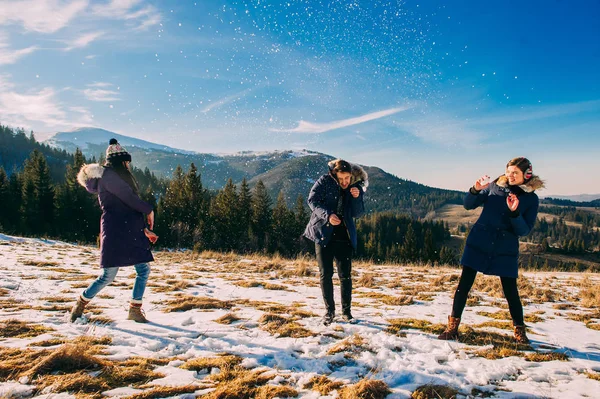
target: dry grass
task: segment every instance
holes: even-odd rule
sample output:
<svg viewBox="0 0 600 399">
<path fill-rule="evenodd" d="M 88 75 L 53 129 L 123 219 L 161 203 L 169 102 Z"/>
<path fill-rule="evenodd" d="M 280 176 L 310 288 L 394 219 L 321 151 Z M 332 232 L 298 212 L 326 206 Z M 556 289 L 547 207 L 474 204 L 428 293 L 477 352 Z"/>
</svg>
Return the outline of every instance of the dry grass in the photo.
<svg viewBox="0 0 600 399">
<path fill-rule="evenodd" d="M 559 301 L 561 299 L 559 293 L 551 289 L 537 286 L 524 276 L 522 276 L 517 280 L 520 297 L 526 302 L 538 303 L 553 302 Z M 495 298 L 504 298 L 503 290 L 502 288 L 500 279 L 494 276 L 488 276 L 482 275 L 477 278 L 473 286 L 473 290 L 485 293 Z"/>
<path fill-rule="evenodd" d="M 289 290 L 289 288 L 285 286 L 281 285 L 274 284 L 266 282 L 262 282 L 254 280 L 241 280 L 243 281 L 238 281 L 233 284 L 241 287 L 248 288 L 261 287 L 268 290 Z"/>
<path fill-rule="evenodd" d="M 319 375 L 321 376 L 316 376 L 311 378 L 303 387 L 305 389 L 310 389 L 318 392 L 322 395 L 328 395 L 332 391 L 337 390 L 342 387 L 343 387 L 344 383 L 337 381 L 333 381 L 325 376 Z"/>
<path fill-rule="evenodd" d="M 588 378 L 593 379 L 599 381 L 600 381 L 600 373 L 596 372 L 585 372 L 585 374 Z"/>
<path fill-rule="evenodd" d="M 332 355 L 343 352 L 351 354 L 356 354 L 362 352 L 368 351 L 372 351 L 368 346 L 366 341 L 363 337 L 358 334 L 355 334 L 351 336 L 336 344 L 328 350 L 327 354 Z"/>
<path fill-rule="evenodd" d="M 236 315 L 232 313 L 227 313 L 214 321 L 220 324 L 227 324 L 225 325 L 231 324 L 237 321 L 241 320 L 242 319 L 236 316 Z"/>
<path fill-rule="evenodd" d="M 78 372 L 78 371 L 99 369 L 108 365 L 106 361 L 95 356 L 95 353 L 99 350 L 98 346 L 94 346 L 90 345 L 88 340 L 83 338 L 70 343 L 66 343 L 35 364 L 24 374 L 31 377 L 49 374 L 54 374 L 58 372 L 67 373 Z"/>
<path fill-rule="evenodd" d="M 215 368 L 220 370 L 231 369 L 239 365 L 243 360 L 240 356 L 227 354 L 223 354 L 223 355 L 215 357 L 206 357 L 196 358 L 188 361 L 180 367 L 189 370 L 196 370 L 194 371 L 208 370 L 209 374 Z"/>
<path fill-rule="evenodd" d="M 360 292 L 355 296 L 363 298 L 368 298 L 377 300 L 387 305 L 396 306 L 404 306 L 413 304 L 414 300 L 412 296 L 408 296 L 404 295 L 394 296 L 380 293 L 376 292 Z"/>
<path fill-rule="evenodd" d="M 21 263 L 26 266 L 45 267 L 59 266 L 60 264 L 59 262 L 55 262 L 46 260 L 25 260 L 21 261 Z"/>
<path fill-rule="evenodd" d="M 536 362 L 560 361 L 568 361 L 568 356 L 564 353 L 553 352 L 541 353 L 538 352 L 534 353 L 529 353 L 525 355 L 525 361 Z"/>
<path fill-rule="evenodd" d="M 497 320 L 512 320 L 511 313 L 507 311 L 487 312 L 479 311 L 481 312 L 477 312 L 477 315 L 488 317 Z M 524 320 L 529 323 L 535 323 L 543 321 L 544 319 L 540 317 L 535 313 L 532 313 L 525 315 Z"/>
<path fill-rule="evenodd" d="M 34 363 L 47 356 L 49 352 L 46 350 L 37 350 L 14 348 L 10 348 L 0 347 L 0 381 L 14 379 L 27 370 Z"/>
<path fill-rule="evenodd" d="M 391 324 L 385 331 L 391 334 L 400 335 L 402 330 L 411 329 L 416 329 L 421 330 L 428 333 L 439 334 L 445 330 L 446 326 L 445 324 L 433 324 L 429 321 L 411 318 L 402 318 L 400 319 L 391 319 L 387 321 Z"/>
<path fill-rule="evenodd" d="M 153 292 L 159 292 L 163 293 L 168 292 L 174 292 L 183 291 L 188 288 L 194 287 L 196 284 L 192 283 L 187 280 L 179 279 L 167 279 L 164 284 L 155 286 L 152 288 Z"/>
<path fill-rule="evenodd" d="M 220 373 L 211 375 L 209 379 L 217 383 L 216 389 L 202 398 L 205 399 L 253 399 L 258 397 L 265 398 L 274 398 L 277 394 L 286 395 L 280 397 L 290 397 L 289 395 L 297 396 L 299 394 L 294 390 L 285 389 L 281 390 L 276 390 L 264 385 L 274 377 L 266 374 L 266 370 L 248 370 L 239 366 L 231 368 L 222 369 Z"/>
<path fill-rule="evenodd" d="M 299 318 L 303 318 L 318 317 L 318 314 L 315 313 L 311 311 L 300 309 L 295 309 L 292 311 L 288 313 L 293 316 Z"/>
<path fill-rule="evenodd" d="M 0 296 L 5 296 L 9 295 L 10 291 L 9 290 L 4 288 L 0 288 Z"/>
<path fill-rule="evenodd" d="M 344 388 L 340 392 L 340 399 L 383 399 L 392 392 L 384 381 L 369 379 L 364 379 L 355 384 Z"/>
<path fill-rule="evenodd" d="M 73 298 L 71 297 L 59 296 L 51 296 L 47 297 L 44 297 L 40 298 L 41 300 L 53 303 L 69 303 L 73 301 Z"/>
<path fill-rule="evenodd" d="M 377 285 L 377 280 L 375 279 L 375 275 L 372 273 L 363 273 L 357 281 L 357 285 L 367 288 L 375 288 Z"/>
<path fill-rule="evenodd" d="M 600 285 L 593 282 L 586 276 L 580 284 L 581 286 L 578 297 L 580 298 L 580 302 L 581 306 L 589 308 L 600 308 Z"/>
<path fill-rule="evenodd" d="M 167 301 L 165 312 L 174 312 L 187 311 L 193 309 L 229 309 L 234 305 L 228 301 L 222 301 L 214 298 L 190 296 L 178 296 L 177 298 Z"/>
<path fill-rule="evenodd" d="M 299 392 L 289 386 L 273 385 L 266 385 L 261 387 L 257 390 L 256 395 L 252 398 L 259 399 L 264 399 L 285 398 L 289 398 L 298 396 Z"/>
<path fill-rule="evenodd" d="M 240 299 L 235 301 L 235 304 L 239 306 L 249 306 L 261 311 L 265 312 L 278 313 L 286 313 L 291 310 L 289 307 L 275 302 L 257 301 L 246 299 Z"/>
<path fill-rule="evenodd" d="M 495 348 L 483 350 L 476 351 L 474 354 L 477 356 L 485 358 L 489 360 L 495 360 L 503 358 L 516 356 L 517 357 L 523 357 L 524 353 L 520 351 L 513 349 L 505 347 Z"/>
<path fill-rule="evenodd" d="M 479 331 L 475 330 L 470 327 L 461 327 L 459 331 L 460 333 L 459 342 L 474 346 L 484 346 L 491 345 L 496 349 L 507 348 L 505 349 L 524 350 L 531 350 L 531 346 L 526 344 L 520 344 L 516 342 L 512 336 L 486 331 Z"/>
<path fill-rule="evenodd" d="M 489 327 L 508 330 L 512 330 L 513 326 L 512 322 L 506 321 L 502 321 L 494 320 L 492 321 L 488 321 L 478 324 L 473 327 L 478 328 L 482 328 Z"/>
<path fill-rule="evenodd" d="M 262 324 L 261 329 L 279 337 L 303 338 L 317 335 L 294 321 L 296 319 L 281 316 L 277 314 L 270 313 L 265 313 L 258 321 Z"/>
<path fill-rule="evenodd" d="M 449 386 L 427 384 L 419 387 L 412 393 L 411 398 L 414 399 L 455 399 L 459 392 L 456 388 Z"/>
<path fill-rule="evenodd" d="M 176 397 L 176 396 L 194 392 L 200 388 L 195 385 L 187 385 L 185 386 L 171 387 L 165 386 L 157 387 L 147 391 L 129 396 L 125 397 L 125 399 L 156 399 L 161 398 Z"/>
<path fill-rule="evenodd" d="M 0 337 L 9 338 L 21 338 L 34 337 L 46 333 L 54 331 L 52 328 L 37 324 L 29 323 L 14 319 L 11 319 L 0 322 Z"/>
</svg>

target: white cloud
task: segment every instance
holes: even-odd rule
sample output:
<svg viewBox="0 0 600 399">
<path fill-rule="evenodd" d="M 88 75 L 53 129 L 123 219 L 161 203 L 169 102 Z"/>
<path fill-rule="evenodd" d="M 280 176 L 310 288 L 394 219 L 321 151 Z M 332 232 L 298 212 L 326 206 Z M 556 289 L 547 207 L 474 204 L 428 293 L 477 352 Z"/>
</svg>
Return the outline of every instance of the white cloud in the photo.
<svg viewBox="0 0 600 399">
<path fill-rule="evenodd" d="M 153 6 L 146 6 L 136 10 L 135 8 L 142 3 L 140 0 L 112 0 L 107 3 L 95 6 L 92 8 L 92 12 L 96 17 L 111 18 L 115 18 L 119 19 L 139 22 L 138 26 L 133 29 L 137 30 L 144 30 L 154 25 L 158 24 L 161 20 L 161 16 L 157 9 Z"/>
<path fill-rule="evenodd" d="M 11 49 L 8 41 L 8 37 L 4 34 L 0 32 L 0 65 L 13 64 L 18 61 L 21 57 L 32 53 L 38 49 L 36 46 L 31 46 L 26 48 L 15 50 Z"/>
<path fill-rule="evenodd" d="M 411 108 L 412 107 L 407 106 L 403 107 L 399 107 L 375 112 L 352 118 L 341 120 L 325 123 L 313 123 L 302 120 L 298 122 L 298 127 L 291 129 L 270 129 L 271 131 L 278 132 L 310 133 L 322 133 L 341 128 L 347 127 L 377 119 L 401 112 Z"/>
<path fill-rule="evenodd" d="M 96 82 L 89 84 L 86 86 L 91 87 L 108 87 L 112 86 L 112 84 L 107 82 Z"/>
<path fill-rule="evenodd" d="M 63 50 L 70 51 L 74 49 L 82 48 L 86 47 L 91 43 L 100 37 L 104 35 L 104 32 L 96 31 L 98 32 L 93 32 L 85 34 L 71 41 L 67 42 L 67 47 Z"/>
<path fill-rule="evenodd" d="M 25 94 L 14 91 L 4 91 L 0 92 L 0 114 L 6 120 L 17 126 L 29 127 L 33 124 L 41 124 L 45 127 L 52 128 L 79 127 L 89 125 L 89 119 L 82 107 L 75 111 L 80 114 L 77 118 L 67 113 L 56 97 L 56 91 L 49 86 L 38 91 L 35 91 Z"/>
<path fill-rule="evenodd" d="M 88 4 L 88 0 L 75 0 L 71 1 L 51 0 L 23 0 L 19 1 L 0 1 L 0 25 L 12 23 L 22 24 L 27 31 L 33 31 L 43 33 L 54 33 L 65 27 L 79 14 L 87 8 Z"/>
<path fill-rule="evenodd" d="M 202 110 L 203 113 L 206 113 L 214 109 L 222 106 L 226 104 L 234 102 L 244 97 L 254 90 L 256 88 L 250 88 L 245 90 L 223 98 L 211 103 Z"/>
<path fill-rule="evenodd" d="M 95 89 L 92 88 L 88 89 L 84 89 L 83 92 L 87 99 L 91 101 L 103 102 L 116 101 L 120 101 L 119 92 L 113 90 L 103 89 L 99 89 L 101 88 Z"/>
</svg>

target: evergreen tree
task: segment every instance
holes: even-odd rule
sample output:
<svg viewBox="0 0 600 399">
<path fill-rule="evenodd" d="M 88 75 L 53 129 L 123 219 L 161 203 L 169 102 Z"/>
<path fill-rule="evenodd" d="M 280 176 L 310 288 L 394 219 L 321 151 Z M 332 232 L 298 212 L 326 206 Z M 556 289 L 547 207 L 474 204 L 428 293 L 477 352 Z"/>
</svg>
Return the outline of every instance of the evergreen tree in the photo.
<svg viewBox="0 0 600 399">
<path fill-rule="evenodd" d="M 252 198 L 252 233 L 253 239 L 256 243 L 256 250 L 265 250 L 271 230 L 271 205 L 272 201 L 262 180 L 259 180 L 253 191 Z"/>
<path fill-rule="evenodd" d="M 212 202 L 210 210 L 215 244 L 218 249 L 227 250 L 232 250 L 236 248 L 241 234 L 238 206 L 239 202 L 238 195 L 236 191 L 236 186 L 233 184 L 232 179 L 229 179 L 225 187 L 220 190 Z"/>
<path fill-rule="evenodd" d="M 37 235 L 49 233 L 51 228 L 54 217 L 54 189 L 51 181 L 50 172 L 44 155 L 35 149 L 28 160 L 26 160 L 23 173 L 23 200 L 21 209 L 25 226 L 25 233 Z"/>
<path fill-rule="evenodd" d="M 65 182 L 56 188 L 56 220 L 55 224 L 62 237 L 69 240 L 73 240 L 81 242 L 89 242 L 94 240 L 98 233 L 98 221 L 100 213 L 96 198 L 88 193 L 79 184 L 77 180 L 77 174 L 86 161 L 82 153 L 78 148 L 74 155 L 72 164 L 67 166 L 65 178 Z"/>
<path fill-rule="evenodd" d="M 417 246 L 417 239 L 412 224 L 409 224 L 404 238 L 404 242 L 402 248 L 402 257 L 404 261 L 409 262 L 413 262 L 418 260 L 418 254 L 419 252 Z"/>
<path fill-rule="evenodd" d="M 241 251 L 245 252 L 251 249 L 250 240 L 252 216 L 252 193 L 245 177 L 241 184 L 238 197 L 239 201 L 239 212 L 240 238 L 240 242 L 238 247 Z"/>
<path fill-rule="evenodd" d="M 9 224 L 8 214 L 6 212 L 5 205 L 11 201 L 10 194 L 10 185 L 8 177 L 3 167 L 0 166 L 0 231 L 8 232 Z"/>
<path fill-rule="evenodd" d="M 292 252 L 294 239 L 293 234 L 294 228 L 294 215 L 287 207 L 286 200 L 283 191 L 280 191 L 273 212 L 272 224 L 271 245 L 272 250 L 286 255 Z"/>
</svg>

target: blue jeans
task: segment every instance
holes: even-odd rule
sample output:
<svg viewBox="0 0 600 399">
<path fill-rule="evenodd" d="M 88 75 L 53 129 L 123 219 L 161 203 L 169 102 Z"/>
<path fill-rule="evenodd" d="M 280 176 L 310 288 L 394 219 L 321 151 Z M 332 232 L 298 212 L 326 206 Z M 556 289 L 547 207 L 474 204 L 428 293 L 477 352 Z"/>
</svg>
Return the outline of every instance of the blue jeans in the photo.
<svg viewBox="0 0 600 399">
<path fill-rule="evenodd" d="M 120 267 L 113 267 L 109 268 L 104 268 L 102 275 L 101 275 L 85 289 L 82 295 L 85 299 L 90 300 L 94 298 L 101 290 L 113 281 Z M 134 266 L 137 273 L 133 289 L 132 296 L 133 302 L 141 302 L 144 293 L 151 268 L 147 263 L 141 263 Z"/>
</svg>

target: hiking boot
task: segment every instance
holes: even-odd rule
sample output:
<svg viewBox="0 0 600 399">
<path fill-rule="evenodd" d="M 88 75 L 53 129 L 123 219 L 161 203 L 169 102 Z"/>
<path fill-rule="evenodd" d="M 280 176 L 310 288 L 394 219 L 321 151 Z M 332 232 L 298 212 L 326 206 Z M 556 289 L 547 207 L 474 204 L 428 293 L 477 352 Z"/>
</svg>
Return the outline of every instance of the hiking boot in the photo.
<svg viewBox="0 0 600 399">
<path fill-rule="evenodd" d="M 127 320 L 132 320 L 138 323 L 148 323 L 148 321 L 145 316 L 145 314 L 142 309 L 141 310 L 142 304 L 140 303 L 131 303 L 130 306 Z"/>
<path fill-rule="evenodd" d="M 327 313 L 323 316 L 322 321 L 325 326 L 329 326 L 334 320 L 335 315 L 332 313 Z"/>
<path fill-rule="evenodd" d="M 70 318 L 70 322 L 74 322 L 83 315 L 83 312 L 86 306 L 90 301 L 91 300 L 86 300 L 80 295 L 76 303 L 73 307 L 71 311 Z"/>
<path fill-rule="evenodd" d="M 517 343 L 522 344 L 530 344 L 530 342 L 526 334 L 526 326 L 522 325 L 515 325 L 514 328 L 514 338 Z"/>
<path fill-rule="evenodd" d="M 354 324 L 358 321 L 352 316 L 351 312 L 348 311 L 343 313 L 342 318 L 344 321 L 353 324 Z"/>
<path fill-rule="evenodd" d="M 459 336 L 458 330 L 461 319 L 450 316 L 448 318 L 448 324 L 445 330 L 438 337 L 438 339 L 443 340 L 458 340 Z"/>
</svg>

